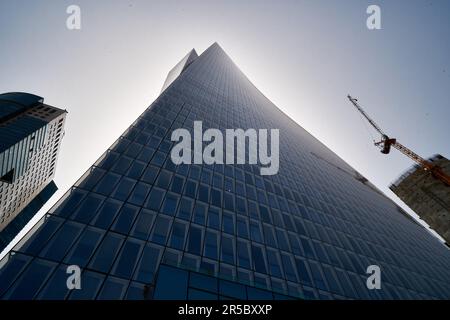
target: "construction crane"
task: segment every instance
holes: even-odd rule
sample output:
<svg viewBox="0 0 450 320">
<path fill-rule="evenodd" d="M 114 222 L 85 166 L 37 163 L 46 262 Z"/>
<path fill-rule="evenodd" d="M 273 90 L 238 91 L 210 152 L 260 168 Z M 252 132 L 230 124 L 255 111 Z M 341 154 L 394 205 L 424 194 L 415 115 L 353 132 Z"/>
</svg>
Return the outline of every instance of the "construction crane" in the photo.
<svg viewBox="0 0 450 320">
<path fill-rule="evenodd" d="M 390 152 L 391 147 L 393 147 L 413 160 L 421 166 L 423 170 L 428 172 L 432 174 L 435 178 L 440 180 L 448 186 L 450 186 L 450 176 L 449 176 L 443 172 L 442 168 L 423 158 L 405 146 L 399 143 L 395 138 L 391 138 L 386 134 L 383 131 L 368 115 L 357 102 L 359 100 L 348 95 L 347 97 L 360 113 L 362 114 L 381 136 L 381 141 L 373 143 L 381 149 L 381 153 L 386 154 Z"/>
</svg>

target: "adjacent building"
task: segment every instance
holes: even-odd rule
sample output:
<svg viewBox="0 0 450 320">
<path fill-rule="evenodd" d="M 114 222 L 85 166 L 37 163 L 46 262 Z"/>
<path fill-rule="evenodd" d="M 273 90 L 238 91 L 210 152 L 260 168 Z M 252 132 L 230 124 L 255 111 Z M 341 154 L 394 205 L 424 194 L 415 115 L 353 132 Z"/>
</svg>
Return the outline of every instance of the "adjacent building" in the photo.
<svg viewBox="0 0 450 320">
<path fill-rule="evenodd" d="M 57 189 L 53 181 L 58 153 L 64 131 L 64 123 L 66 111 L 44 104 L 44 98 L 32 94 L 15 92 L 11 93 L 0 94 L 0 251 L 6 247 L 9 243 L 25 225 L 30 220 Z"/>
<path fill-rule="evenodd" d="M 425 171 L 419 166 L 414 166 L 404 174 L 395 182 L 389 187 L 395 194 L 412 209 L 433 229 L 445 240 L 447 244 L 450 244 L 450 187 L 441 181 L 433 177 L 430 173 Z M 428 161 L 441 167 L 444 172 L 450 175 L 450 161 L 441 155 L 436 155 L 428 160 Z"/>
<path fill-rule="evenodd" d="M 450 250 L 335 154 L 282 112 L 255 87 L 216 42 L 199 56 L 192 51 L 171 73 L 160 95 L 130 126 L 0 263 L 0 298 L 5 299 L 401 299 L 450 299 Z M 173 164 L 170 154 L 175 142 L 170 139 L 175 129 L 184 128 L 192 133 L 195 121 L 202 121 L 204 130 L 211 128 L 222 130 L 230 128 L 279 129 L 279 172 L 273 175 L 260 175 L 261 164 Z M 381 274 L 381 289 L 368 289 L 366 269 L 372 265 L 380 266 Z M 67 268 L 71 265 L 79 266 L 81 273 L 81 289 L 67 289 Z"/>
</svg>

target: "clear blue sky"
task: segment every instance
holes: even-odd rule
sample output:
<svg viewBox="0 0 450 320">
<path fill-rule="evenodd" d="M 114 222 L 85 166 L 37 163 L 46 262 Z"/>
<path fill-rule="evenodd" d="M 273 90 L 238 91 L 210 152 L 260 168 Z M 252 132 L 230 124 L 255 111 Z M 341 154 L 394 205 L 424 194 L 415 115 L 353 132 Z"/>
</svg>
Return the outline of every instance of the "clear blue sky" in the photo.
<svg viewBox="0 0 450 320">
<path fill-rule="evenodd" d="M 158 95 L 168 71 L 193 47 L 200 53 L 216 40 L 259 89 L 281 109 L 365 176 L 389 196 L 396 199 L 387 186 L 413 163 L 395 151 L 388 156 L 381 155 L 371 144 L 371 138 L 363 121 L 346 99 L 348 93 L 354 95 L 385 131 L 426 158 L 438 152 L 450 158 L 450 104 L 450 0 L 418 1 L 311 0 L 307 1 L 89 1 L 82 0 L 55 1 L 0 0 L 0 92 L 25 91 L 43 96 L 48 104 L 67 109 L 69 113 L 55 180 L 60 189 L 44 210 L 55 202 Z M 66 8 L 72 4 L 81 6 L 81 30 L 71 31 L 66 28 Z M 366 26 L 366 9 L 371 3 L 381 7 L 381 30 L 368 30 Z"/>
</svg>

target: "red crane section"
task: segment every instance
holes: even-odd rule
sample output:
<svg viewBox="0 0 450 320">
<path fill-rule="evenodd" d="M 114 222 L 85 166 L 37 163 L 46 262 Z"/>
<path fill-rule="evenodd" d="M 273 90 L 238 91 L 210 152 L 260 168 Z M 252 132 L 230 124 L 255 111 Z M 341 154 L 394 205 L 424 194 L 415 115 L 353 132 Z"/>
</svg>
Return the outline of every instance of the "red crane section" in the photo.
<svg viewBox="0 0 450 320">
<path fill-rule="evenodd" d="M 420 164 L 424 171 L 428 171 L 436 178 L 443 182 L 448 186 L 450 186 L 450 176 L 443 172 L 442 168 L 423 158 L 405 146 L 399 143 L 395 138 L 391 138 L 383 132 L 379 126 L 373 121 L 359 104 L 357 99 L 352 97 L 349 94 L 347 97 L 360 113 L 362 114 L 381 136 L 381 141 L 373 143 L 378 147 L 380 147 L 383 154 L 389 154 L 391 147 L 393 147 L 416 162 L 416 163 Z"/>
</svg>

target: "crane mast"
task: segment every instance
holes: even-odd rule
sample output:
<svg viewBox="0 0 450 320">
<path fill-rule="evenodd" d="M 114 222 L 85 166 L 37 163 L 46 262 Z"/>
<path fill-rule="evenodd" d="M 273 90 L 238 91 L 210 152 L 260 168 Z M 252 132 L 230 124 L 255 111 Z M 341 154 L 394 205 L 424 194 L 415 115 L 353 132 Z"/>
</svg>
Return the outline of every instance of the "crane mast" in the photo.
<svg viewBox="0 0 450 320">
<path fill-rule="evenodd" d="M 378 147 L 380 147 L 383 154 L 387 154 L 390 152 L 390 148 L 393 147 L 420 165 L 424 170 L 429 172 L 436 178 L 443 182 L 448 186 L 450 186 L 450 176 L 449 176 L 443 172 L 442 168 L 423 158 L 405 146 L 398 142 L 395 138 L 391 138 L 383 132 L 381 128 L 375 123 L 358 103 L 356 98 L 354 98 L 349 95 L 347 97 L 354 106 L 359 111 L 381 136 L 381 141 L 373 143 Z"/>
</svg>

